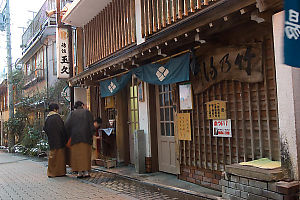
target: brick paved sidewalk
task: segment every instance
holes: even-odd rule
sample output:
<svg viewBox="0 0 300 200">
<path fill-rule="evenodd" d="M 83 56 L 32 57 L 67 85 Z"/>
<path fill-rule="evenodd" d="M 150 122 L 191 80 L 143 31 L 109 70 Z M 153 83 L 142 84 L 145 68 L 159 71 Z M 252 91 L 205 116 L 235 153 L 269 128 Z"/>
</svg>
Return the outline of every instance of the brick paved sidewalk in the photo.
<svg viewBox="0 0 300 200">
<path fill-rule="evenodd" d="M 3 200 L 29 200 L 33 199 L 40 200 L 46 199 L 46 200 L 81 199 L 119 199 L 130 200 L 135 198 L 131 197 L 116 191 L 111 190 L 102 186 L 94 184 L 89 184 L 79 181 L 75 178 L 65 177 L 53 178 L 49 179 L 46 175 L 46 162 L 37 162 L 20 157 L 9 155 L 11 154 L 0 153 L 0 199 Z"/>
</svg>

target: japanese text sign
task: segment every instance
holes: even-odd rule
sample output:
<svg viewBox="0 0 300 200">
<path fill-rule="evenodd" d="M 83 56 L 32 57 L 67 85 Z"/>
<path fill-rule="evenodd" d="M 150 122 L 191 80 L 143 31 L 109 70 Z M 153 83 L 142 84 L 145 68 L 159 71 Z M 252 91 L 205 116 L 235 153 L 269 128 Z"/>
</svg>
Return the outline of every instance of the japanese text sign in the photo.
<svg viewBox="0 0 300 200">
<path fill-rule="evenodd" d="M 231 124 L 231 119 L 227 119 L 229 120 L 213 120 L 213 136 L 218 137 L 232 137 Z"/>
<path fill-rule="evenodd" d="M 285 26 L 284 33 L 285 31 L 284 38 L 284 48 L 285 64 L 295 67 L 300 67 L 299 53 L 300 49 L 300 1 L 298 0 L 286 0 L 285 3 Z"/>
<path fill-rule="evenodd" d="M 177 116 L 177 120 L 178 138 L 180 140 L 186 140 L 191 141 L 191 126 L 190 117 L 190 113 L 178 113 Z"/>
<path fill-rule="evenodd" d="M 62 79 L 66 79 L 70 77 L 70 63 L 69 52 L 70 48 L 69 43 L 69 36 L 68 29 L 64 28 L 57 28 L 56 36 L 56 40 L 57 58 L 57 78 Z"/>
<path fill-rule="evenodd" d="M 225 101 L 216 100 L 214 101 L 213 101 L 206 103 L 207 109 L 207 119 L 225 119 L 227 118 L 226 103 Z"/>
<path fill-rule="evenodd" d="M 231 47 L 213 48 L 204 52 L 204 50 L 198 50 L 200 51 L 195 53 L 199 56 L 199 72 L 197 75 L 191 76 L 192 86 L 193 84 L 193 91 L 196 95 L 201 93 L 213 85 L 224 80 L 235 80 L 239 81 L 244 82 L 254 83 L 263 81 L 262 60 L 262 45 L 259 43 L 256 44 L 242 45 L 241 46 Z"/>
</svg>

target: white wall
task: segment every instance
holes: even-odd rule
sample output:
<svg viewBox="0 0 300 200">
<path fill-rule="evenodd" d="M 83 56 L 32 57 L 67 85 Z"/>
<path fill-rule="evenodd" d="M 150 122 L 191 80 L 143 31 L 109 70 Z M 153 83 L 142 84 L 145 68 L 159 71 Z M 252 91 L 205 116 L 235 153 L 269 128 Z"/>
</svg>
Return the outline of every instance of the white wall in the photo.
<svg viewBox="0 0 300 200">
<path fill-rule="evenodd" d="M 74 90 L 74 104 L 77 101 L 79 101 L 83 102 L 86 106 L 87 104 L 87 89 L 85 88 L 75 87 Z"/>
<path fill-rule="evenodd" d="M 150 128 L 150 124 L 149 107 L 149 88 L 147 83 L 144 83 L 144 89 L 145 101 L 143 102 L 139 102 L 139 128 L 140 130 L 144 130 L 144 132 L 146 140 L 146 157 L 151 157 L 151 136 L 149 132 Z"/>
<path fill-rule="evenodd" d="M 142 13 L 141 10 L 141 0 L 135 0 L 135 11 L 136 27 L 136 31 L 137 45 L 141 44 L 142 43 L 146 41 L 144 40 L 146 39 L 142 38 L 142 31 L 141 29 L 142 25 L 141 18 L 142 20 L 141 13 Z"/>
<path fill-rule="evenodd" d="M 281 146 L 281 153 L 283 165 L 288 165 L 288 167 L 292 169 L 292 176 L 297 180 L 299 180 L 299 146 L 297 144 L 299 143 L 300 125 L 300 69 L 289 66 L 283 64 L 284 60 L 283 53 L 284 48 L 283 44 L 284 24 L 284 11 L 278 13 L 273 16 L 273 24 L 274 44 L 275 56 L 276 78 L 277 85 L 278 107 L 279 126 L 279 130 Z"/>
</svg>

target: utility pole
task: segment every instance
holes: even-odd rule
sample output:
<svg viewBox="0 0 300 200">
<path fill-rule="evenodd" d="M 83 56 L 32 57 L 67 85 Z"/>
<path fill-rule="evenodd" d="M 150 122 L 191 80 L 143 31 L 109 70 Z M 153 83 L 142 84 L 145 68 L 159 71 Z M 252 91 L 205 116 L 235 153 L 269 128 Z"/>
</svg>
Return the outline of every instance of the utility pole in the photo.
<svg viewBox="0 0 300 200">
<path fill-rule="evenodd" d="M 9 0 L 6 0 L 6 8 L 5 13 L 6 26 L 7 46 L 7 56 L 8 76 L 8 86 L 9 92 L 8 90 L 9 96 L 9 119 L 13 119 L 14 117 L 14 105 L 13 92 L 12 73 L 12 65 L 11 46 L 11 40 L 10 21 L 10 13 Z M 15 137 L 13 132 L 9 131 L 8 138 L 8 145 L 10 153 L 15 143 Z"/>
</svg>

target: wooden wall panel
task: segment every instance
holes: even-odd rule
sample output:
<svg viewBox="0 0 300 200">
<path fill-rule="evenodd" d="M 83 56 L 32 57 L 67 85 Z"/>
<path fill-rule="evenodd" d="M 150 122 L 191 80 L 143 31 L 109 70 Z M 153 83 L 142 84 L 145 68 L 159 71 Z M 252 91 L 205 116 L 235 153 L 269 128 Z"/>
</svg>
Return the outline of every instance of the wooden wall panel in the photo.
<svg viewBox="0 0 300 200">
<path fill-rule="evenodd" d="M 107 5 L 105 9 L 92 19 L 89 23 L 84 26 L 85 51 L 86 61 L 88 66 L 106 57 L 127 46 L 136 42 L 135 27 L 136 29 L 135 20 L 135 0 L 114 0 L 109 4 Z"/>
<path fill-rule="evenodd" d="M 197 0 L 141 0 L 142 22 L 142 37 L 146 37 L 166 27 L 171 24 L 176 22 L 184 17 L 194 13 L 198 11 L 206 6 L 211 5 L 209 4 L 219 1 L 217 0 L 203 0 L 205 1 Z"/>
<path fill-rule="evenodd" d="M 238 81 L 226 80 L 213 85 L 202 93 L 194 95 L 194 110 L 190 111 L 192 116 L 192 141 L 180 141 L 180 165 L 222 171 L 224 170 L 225 165 L 267 157 L 273 160 L 280 160 L 280 149 L 278 128 L 277 107 L 277 98 L 275 74 L 275 68 L 273 62 L 274 57 L 272 51 L 272 41 L 269 37 L 263 39 L 263 59 L 264 81 L 257 83 L 243 83 Z M 227 111 L 228 118 L 232 120 L 232 138 L 220 138 L 212 136 L 212 121 L 207 119 L 206 114 L 206 103 L 213 100 L 220 100 L 227 101 Z"/>
</svg>

